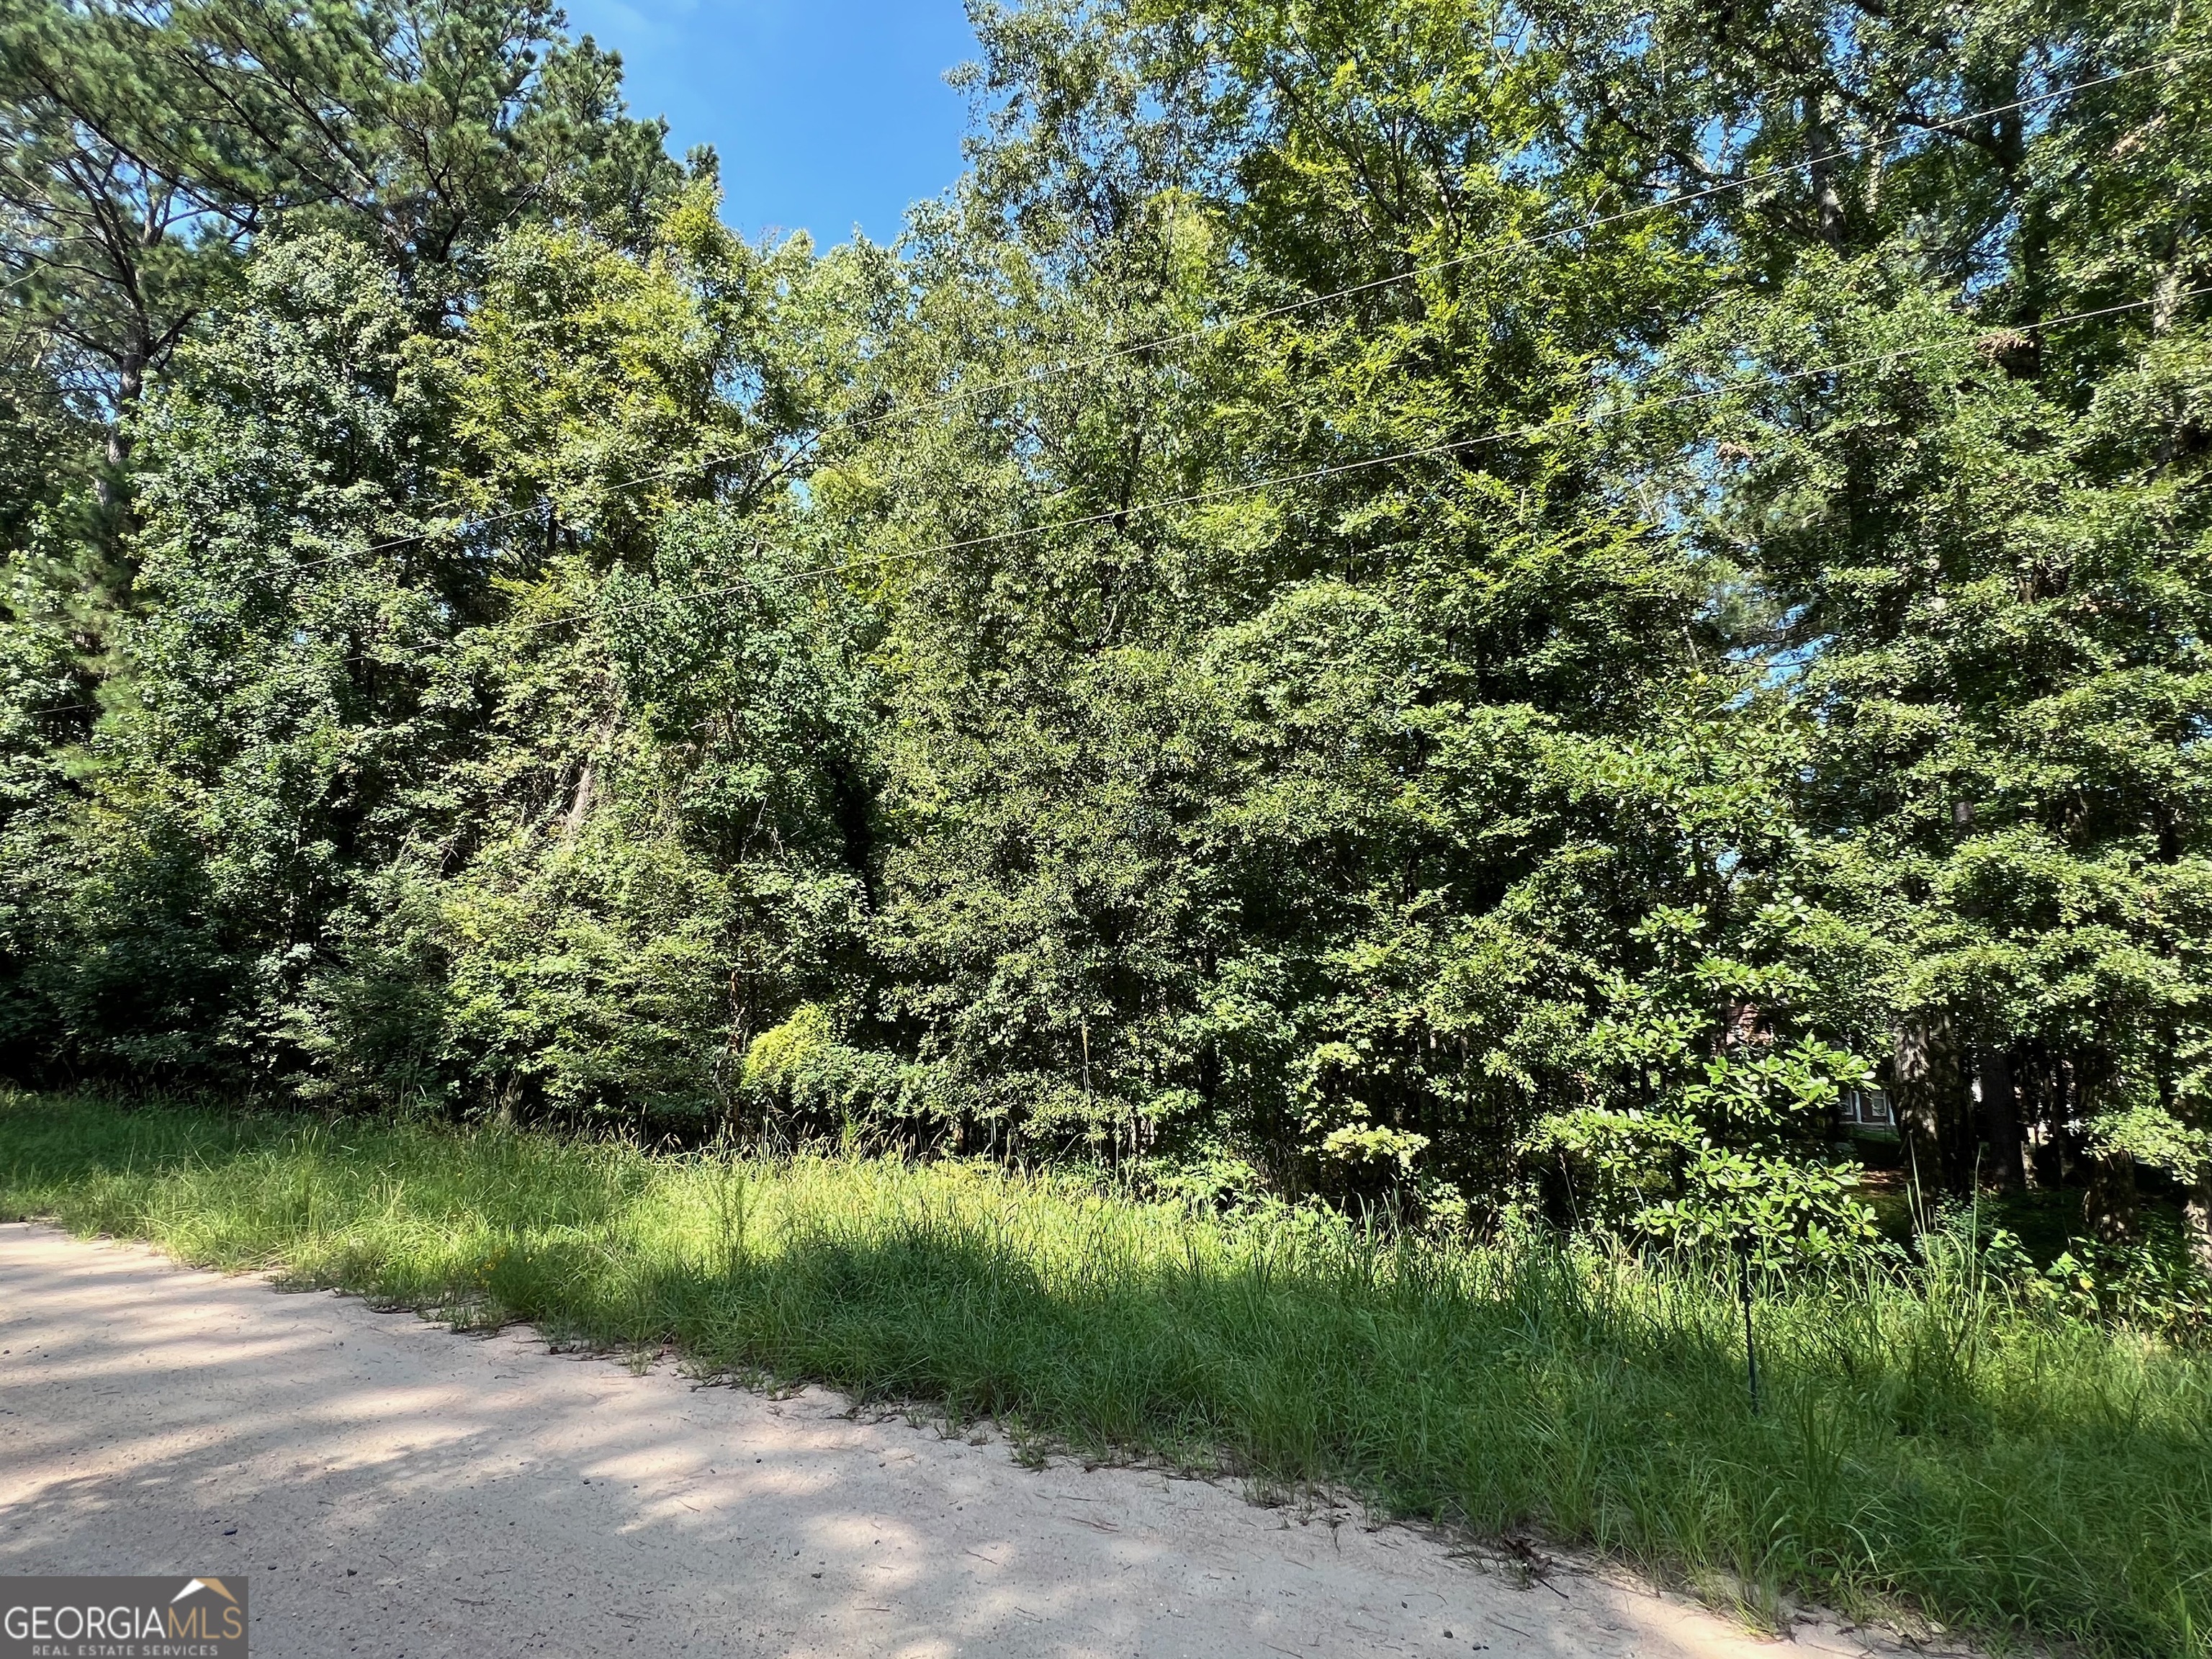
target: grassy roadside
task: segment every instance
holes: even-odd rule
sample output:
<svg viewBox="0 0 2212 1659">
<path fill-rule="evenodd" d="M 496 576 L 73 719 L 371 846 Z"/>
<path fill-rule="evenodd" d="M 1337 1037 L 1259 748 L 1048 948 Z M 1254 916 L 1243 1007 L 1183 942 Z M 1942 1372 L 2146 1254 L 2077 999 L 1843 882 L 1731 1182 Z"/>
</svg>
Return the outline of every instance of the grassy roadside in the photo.
<svg viewBox="0 0 2212 1659">
<path fill-rule="evenodd" d="M 1386 1242 L 1316 1218 L 1242 1228 L 1103 1194 L 1070 1179 L 854 1159 L 683 1159 L 527 1135 L 119 1109 L 84 1099 L 0 1098 L 0 1218 L 50 1215 L 74 1231 L 143 1237 L 191 1261 L 227 1267 L 283 1265 L 293 1276 L 473 1323 L 522 1318 L 593 1344 L 678 1346 L 701 1371 L 816 1378 L 872 1398 L 927 1400 L 1083 1447 L 1229 1465 L 1271 1482 L 1348 1484 L 1385 1509 L 1498 1529 L 1525 1523 L 1714 1587 L 1747 1585 L 1755 1603 L 1798 1593 L 1854 1608 L 1902 1601 L 1954 1628 L 2075 1641 L 2108 1656 L 2212 1655 L 2212 1357 L 2002 1305 L 1944 1271 L 1846 1296 L 1773 1285 L 1759 1308 L 1767 1408 L 1754 1419 L 1744 1397 L 1739 1316 L 1723 1285 L 1601 1258 Z"/>
</svg>

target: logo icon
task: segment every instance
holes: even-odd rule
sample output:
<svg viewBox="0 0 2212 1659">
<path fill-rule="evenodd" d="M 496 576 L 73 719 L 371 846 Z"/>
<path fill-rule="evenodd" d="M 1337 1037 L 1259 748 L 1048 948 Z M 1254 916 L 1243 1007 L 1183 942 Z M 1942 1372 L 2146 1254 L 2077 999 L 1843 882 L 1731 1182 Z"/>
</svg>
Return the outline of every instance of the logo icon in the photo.
<svg viewBox="0 0 2212 1659">
<path fill-rule="evenodd" d="M 0 1659 L 246 1659 L 248 1622 L 246 1581 L 241 1577 L 46 1577 L 0 1578 Z"/>
</svg>

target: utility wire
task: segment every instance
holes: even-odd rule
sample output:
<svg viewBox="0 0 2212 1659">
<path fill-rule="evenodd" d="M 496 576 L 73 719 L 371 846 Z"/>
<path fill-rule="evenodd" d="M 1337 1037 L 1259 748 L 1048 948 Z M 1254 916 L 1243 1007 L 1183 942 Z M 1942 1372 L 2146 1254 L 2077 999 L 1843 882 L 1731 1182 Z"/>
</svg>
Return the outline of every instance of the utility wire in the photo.
<svg viewBox="0 0 2212 1659">
<path fill-rule="evenodd" d="M 1322 305 L 1433 276 L 1510 247 L 1540 248 L 1560 240 L 1706 201 L 1804 170 L 1902 145 L 1921 135 L 1950 131 L 2179 65 L 2212 50 L 2206 48 L 2172 55 L 2021 99 L 1911 127 L 1886 138 L 1865 140 L 1796 161 L 1778 163 L 1732 179 L 1602 215 L 1534 235 L 1516 232 L 1492 238 L 1450 257 L 1334 290 L 1301 297 L 1253 313 L 1206 322 L 972 386 L 872 415 L 833 422 L 795 447 L 799 451 L 833 435 L 861 432 L 890 422 L 928 414 L 991 393 L 1030 387 L 1123 358 L 1252 327 Z M 636 488 L 784 452 L 791 445 L 766 444 L 657 468 L 603 487 L 595 493 L 598 501 Z M 316 568 L 458 532 L 537 516 L 543 507 L 534 505 L 494 513 L 447 529 L 411 532 L 298 564 L 297 568 Z M 450 497 L 431 511 L 465 505 Z"/>
<path fill-rule="evenodd" d="M 1256 313 L 1204 323 L 1004 380 L 958 389 L 943 397 L 830 425 L 805 440 L 811 445 L 832 434 L 860 431 L 896 419 L 933 412 L 993 392 L 1031 386 L 1123 357 L 1252 326 L 1327 303 L 1431 276 L 1516 245 L 1531 248 L 1710 199 L 1832 161 L 1893 148 L 1920 134 L 1944 131 L 2179 65 L 2205 54 L 2209 48 L 2176 54 L 2017 100 L 1922 125 L 1892 137 L 1842 146 L 1818 156 L 1772 166 L 1700 189 L 1584 220 L 1534 237 L 1516 233 L 1489 240 L 1456 255 L 1358 284 L 1297 299 Z M 787 581 L 967 549 L 1304 482 L 1416 459 L 1458 453 L 1483 446 L 1741 389 L 1741 382 L 1529 427 L 1506 428 L 1474 437 L 1042 524 L 1022 530 L 950 542 L 793 573 Z M 767 445 L 643 473 L 600 490 L 601 498 L 647 483 L 776 453 L 784 446 Z M 450 533 L 429 530 L 295 564 L 294 570 L 314 568 Z M 1774 384 L 1942 349 L 1939 345 L 1851 360 L 1777 378 Z M 2026 332 L 2140 308 L 2153 302 L 2146 300 L 2022 325 Z M 475 528 L 538 514 L 536 505 L 473 520 Z M 744 582 L 642 602 L 716 596 L 755 584 Z M 574 616 L 522 626 L 519 631 L 534 631 L 576 621 Z M 89 708 L 90 705 L 66 704 L 23 712 L 35 714 Z M 635 605 L 586 612 L 600 617 L 636 608 Z M 2198 289 L 2179 297 L 2184 301 L 2212 290 Z"/>
<path fill-rule="evenodd" d="M 1624 404 L 1363 459 L 1104 509 L 1007 531 L 946 541 L 823 565 L 761 580 L 744 578 L 717 586 L 655 595 L 622 605 L 604 607 L 508 629 L 512 632 L 530 632 L 647 607 L 832 576 L 950 553 L 969 550 L 1187 506 L 1198 505 L 1425 458 L 1457 454 L 1493 444 L 1540 438 L 1547 434 L 1729 395 L 1758 386 L 1778 386 L 1854 368 L 1924 356 L 1962 343 L 1956 339 L 1856 356 L 1781 374 L 1752 377 L 1664 397 L 1636 399 Z M 2148 298 L 2021 325 L 2014 332 L 2031 332 L 2142 309 L 2159 301 Z M 2175 295 L 2173 304 L 2212 294 L 2212 286 Z"/>
<path fill-rule="evenodd" d="M 1421 459 L 1459 454 L 1492 444 L 1531 439 L 1764 387 L 1781 386 L 1850 369 L 1926 356 L 1964 343 L 1956 338 L 1855 356 L 1779 374 L 1759 374 L 1663 397 L 1634 399 L 1624 404 L 1340 463 L 1158 498 L 984 535 L 951 539 L 812 567 L 769 578 L 747 577 L 711 586 L 651 595 L 620 605 L 592 606 L 545 621 L 507 626 L 504 634 L 526 634 L 648 609 L 851 574 L 950 553 L 971 550 L 1182 507 L 1200 505 Z M 2011 332 L 2033 332 L 2136 311 L 2160 302 L 2154 296 L 2020 325 Z M 96 704 L 68 703 L 21 711 L 26 716 L 77 711 L 98 712 Z M 2175 305 L 2212 295 L 2212 285 L 2167 297 Z M 362 660 L 374 653 L 366 647 L 337 659 L 343 663 Z M 457 636 L 440 648 L 452 651 L 463 636 Z"/>
</svg>

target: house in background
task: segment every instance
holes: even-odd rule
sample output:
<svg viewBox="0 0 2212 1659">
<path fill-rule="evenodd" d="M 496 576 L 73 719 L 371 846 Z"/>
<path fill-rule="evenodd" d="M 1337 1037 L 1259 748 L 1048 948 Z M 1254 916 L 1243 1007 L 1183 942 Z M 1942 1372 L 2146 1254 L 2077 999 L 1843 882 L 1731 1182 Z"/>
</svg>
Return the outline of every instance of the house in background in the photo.
<svg viewBox="0 0 2212 1659">
<path fill-rule="evenodd" d="M 1879 1088 L 1843 1090 L 1838 1102 L 1838 1120 L 1845 1130 L 1895 1135 L 1897 1129 L 1893 1103 L 1888 1091 Z"/>
</svg>

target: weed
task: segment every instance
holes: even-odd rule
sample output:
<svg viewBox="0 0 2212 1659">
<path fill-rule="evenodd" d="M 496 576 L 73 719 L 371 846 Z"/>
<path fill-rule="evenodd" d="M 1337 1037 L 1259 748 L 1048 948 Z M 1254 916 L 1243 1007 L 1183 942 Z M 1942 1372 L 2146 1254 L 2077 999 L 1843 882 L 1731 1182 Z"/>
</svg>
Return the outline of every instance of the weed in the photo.
<svg viewBox="0 0 2212 1659">
<path fill-rule="evenodd" d="M 1379 1509 L 1511 1538 L 1530 1527 L 1763 1607 L 1807 1596 L 1859 1613 L 1901 1607 L 1991 1637 L 2069 1639 L 2098 1654 L 2204 1659 L 2212 1603 L 2212 1356 L 2138 1332 L 2002 1296 L 1949 1256 L 1844 1281 L 1755 1285 L 1764 1409 L 1750 1412 L 1730 1261 L 1652 1263 L 1588 1245 L 1437 1243 L 1304 1212 L 1272 1222 L 1217 1218 L 1119 1195 L 1079 1175 L 836 1156 L 669 1155 L 519 1133 L 118 1109 L 90 1100 L 0 1102 L 0 1216 L 48 1215 L 78 1232 L 143 1236 L 186 1260 L 231 1269 L 283 1267 L 288 1278 L 477 1324 L 530 1320 L 556 1341 L 641 1355 L 675 1351 L 695 1376 L 834 1384 L 867 1405 L 1015 1425 L 1017 1452 L 1144 1457 L 1242 1474 L 1262 1492 L 1354 1490 Z"/>
</svg>

